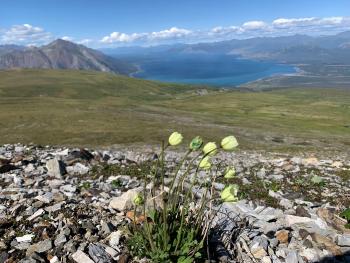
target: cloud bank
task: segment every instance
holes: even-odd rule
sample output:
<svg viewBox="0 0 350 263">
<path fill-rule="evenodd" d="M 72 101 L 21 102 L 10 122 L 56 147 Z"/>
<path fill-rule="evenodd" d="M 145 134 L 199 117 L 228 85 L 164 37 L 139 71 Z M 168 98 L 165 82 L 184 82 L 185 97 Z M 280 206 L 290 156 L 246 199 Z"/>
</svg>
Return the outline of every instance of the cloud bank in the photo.
<svg viewBox="0 0 350 263">
<path fill-rule="evenodd" d="M 79 39 L 69 36 L 56 36 L 42 28 L 28 24 L 19 25 L 15 25 L 7 29 L 0 29 L 0 44 L 39 45 L 45 44 L 56 38 L 60 38 L 78 43 L 95 47 L 128 46 L 126 45 L 150 45 L 174 43 L 193 43 L 226 40 L 235 38 L 240 39 L 262 36 L 276 36 L 298 34 L 318 35 L 325 34 L 332 34 L 348 30 L 350 30 L 350 17 L 344 17 L 336 16 L 334 17 L 326 17 L 322 18 L 316 17 L 294 18 L 278 18 L 269 22 L 257 20 L 244 22 L 240 25 L 222 26 L 218 26 L 210 29 L 198 30 L 192 30 L 184 28 L 173 27 L 159 31 L 135 33 L 113 32 L 98 39 L 92 37 L 87 39 Z"/>
<path fill-rule="evenodd" d="M 307 34 L 311 35 L 330 34 L 350 30 L 350 17 L 329 17 L 323 18 L 310 17 L 306 18 L 278 18 L 269 23 L 264 21 L 247 21 L 240 25 L 225 26 L 218 26 L 208 30 L 192 30 L 174 27 L 169 29 L 156 32 L 133 33 L 129 34 L 120 32 L 113 32 L 109 35 L 102 38 L 99 42 L 107 45 L 138 44 L 155 44 L 179 42 L 190 43 L 201 41 L 214 41 L 225 40 L 235 38 L 241 39 L 260 36 L 274 36 L 296 34 Z"/>
</svg>

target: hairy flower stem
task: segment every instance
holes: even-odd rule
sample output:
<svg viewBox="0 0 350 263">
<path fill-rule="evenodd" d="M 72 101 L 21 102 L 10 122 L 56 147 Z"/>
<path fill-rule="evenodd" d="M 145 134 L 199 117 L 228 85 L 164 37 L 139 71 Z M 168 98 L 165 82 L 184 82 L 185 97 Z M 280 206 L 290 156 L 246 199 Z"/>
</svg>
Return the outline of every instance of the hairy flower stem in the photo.
<svg viewBox="0 0 350 263">
<path fill-rule="evenodd" d="M 178 174 L 180 170 L 188 156 L 191 152 L 191 150 L 188 150 L 178 166 L 177 167 L 177 168 L 174 175 L 173 179 L 170 186 L 169 191 L 171 193 L 173 188 Z"/>
<path fill-rule="evenodd" d="M 179 203 L 179 198 L 181 194 L 179 190 L 181 185 L 181 189 L 183 192 L 183 185 L 186 178 L 192 166 L 194 161 L 201 155 L 201 153 L 199 154 L 193 158 L 192 159 L 187 166 L 187 168 L 183 174 L 179 179 L 178 184 L 174 187 L 174 191 L 170 192 L 172 197 L 175 200 L 172 200 L 172 207 L 171 211 L 173 211 L 177 209 L 178 201 Z"/>
<path fill-rule="evenodd" d="M 165 145 L 163 140 L 162 144 L 161 157 L 161 174 L 162 186 L 161 194 L 162 192 L 161 198 L 162 196 L 163 212 L 163 249 L 166 250 L 168 241 L 168 235 L 167 231 L 168 227 L 167 216 L 167 203 L 165 200 L 164 193 L 165 195 L 164 187 L 165 187 L 164 183 L 165 175 Z"/>
<path fill-rule="evenodd" d="M 192 182 L 190 188 L 185 197 L 183 204 L 183 209 L 181 215 L 180 229 L 179 230 L 180 234 L 178 239 L 177 242 L 176 246 L 175 251 L 177 250 L 179 245 L 182 238 L 182 232 L 184 221 L 186 211 L 189 205 L 189 204 L 188 200 L 190 195 L 192 191 L 192 189 L 196 181 L 198 173 L 199 168 L 199 164 L 196 169 L 196 170 L 193 181 Z"/>
</svg>

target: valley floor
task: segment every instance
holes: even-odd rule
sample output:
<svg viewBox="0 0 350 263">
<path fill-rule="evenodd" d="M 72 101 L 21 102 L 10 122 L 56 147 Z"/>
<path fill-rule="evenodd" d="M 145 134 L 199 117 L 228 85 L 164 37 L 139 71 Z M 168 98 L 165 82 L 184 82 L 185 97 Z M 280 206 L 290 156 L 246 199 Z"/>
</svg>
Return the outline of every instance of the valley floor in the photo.
<svg viewBox="0 0 350 263">
<path fill-rule="evenodd" d="M 248 149 L 287 152 L 317 152 L 321 150 L 335 154 L 347 152 L 350 144 L 350 89 L 328 88 L 294 88 L 266 91 L 226 90 L 204 87 L 161 83 L 96 72 L 60 70 L 14 70 L 0 72 L 0 143 L 28 143 L 79 146 L 99 146 L 141 144 L 156 144 L 172 131 L 177 130 L 183 133 L 187 139 L 199 134 L 208 140 L 215 140 L 231 133 L 238 137 L 241 149 Z"/>
</svg>

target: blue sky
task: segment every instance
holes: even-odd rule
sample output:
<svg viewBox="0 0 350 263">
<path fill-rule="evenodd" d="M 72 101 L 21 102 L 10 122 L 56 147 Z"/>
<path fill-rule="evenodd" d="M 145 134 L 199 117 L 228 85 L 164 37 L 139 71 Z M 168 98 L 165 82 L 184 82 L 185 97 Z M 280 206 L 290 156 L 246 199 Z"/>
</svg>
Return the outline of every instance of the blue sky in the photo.
<svg viewBox="0 0 350 263">
<path fill-rule="evenodd" d="M 209 0 L 126 0 L 122 1 L 102 0 L 98 1 L 88 0 L 1 0 L 0 5 L 1 14 L 0 21 L 0 43 L 29 44 L 39 45 L 44 44 L 56 38 L 63 38 L 96 47 L 132 45 L 150 45 L 166 43 L 183 42 L 189 43 L 207 41 L 213 41 L 234 38 L 243 38 L 259 36 L 266 36 L 285 35 L 297 33 L 304 33 L 312 35 L 334 33 L 350 29 L 350 0 Z"/>
</svg>

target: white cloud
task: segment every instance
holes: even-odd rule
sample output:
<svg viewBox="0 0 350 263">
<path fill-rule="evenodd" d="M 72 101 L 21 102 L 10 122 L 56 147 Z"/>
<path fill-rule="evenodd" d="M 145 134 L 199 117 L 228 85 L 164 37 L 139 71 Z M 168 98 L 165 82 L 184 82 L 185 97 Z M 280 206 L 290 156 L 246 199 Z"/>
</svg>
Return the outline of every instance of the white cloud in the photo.
<svg viewBox="0 0 350 263">
<path fill-rule="evenodd" d="M 0 38 L 2 43 L 6 43 L 27 44 L 39 44 L 46 43 L 51 40 L 52 40 L 52 34 L 46 31 L 42 28 L 33 26 L 29 24 L 24 24 L 22 25 L 15 25 L 8 29 L 3 31 L 1 38 Z"/>
<path fill-rule="evenodd" d="M 147 35 L 147 38 L 151 40 L 172 39 L 182 38 L 191 34 L 193 32 L 191 31 L 186 29 L 176 28 L 178 27 L 173 27 L 169 29 L 156 32 L 153 32 Z"/>
<path fill-rule="evenodd" d="M 79 44 L 87 45 L 95 47 L 100 47 L 106 45 L 116 46 L 127 45 L 150 45 L 179 42 L 186 43 L 193 43 L 234 39 L 241 39 L 260 36 L 275 36 L 297 34 L 307 34 L 311 35 L 332 34 L 348 30 L 350 30 L 350 17 L 335 16 L 333 17 L 322 17 L 287 18 L 281 17 L 270 22 L 257 20 L 249 21 L 245 22 L 240 25 L 223 26 L 219 26 L 209 29 L 196 30 L 174 27 L 158 31 L 129 33 L 121 32 L 113 32 L 99 40 L 90 38 L 82 39 L 77 39 L 71 36 L 63 36 L 62 39 L 70 41 L 74 41 Z M 16 25 L 9 28 L 0 28 L 0 44 L 6 44 L 11 43 L 23 45 L 40 45 L 45 44 L 53 40 L 57 37 L 42 28 L 28 24 Z"/>
<path fill-rule="evenodd" d="M 109 44 L 119 44 L 119 45 L 131 43 L 142 44 L 154 44 L 171 42 L 175 40 L 184 42 L 185 43 L 192 43 L 202 41 L 216 41 L 235 38 L 239 39 L 260 36 L 276 36 L 300 33 L 301 34 L 324 34 L 335 33 L 343 31 L 350 30 L 350 17 L 335 17 L 320 18 L 315 17 L 295 18 L 279 18 L 271 22 L 256 20 L 244 22 L 240 25 L 225 26 L 219 26 L 206 30 L 198 30 L 194 31 L 175 27 L 157 32 L 136 33 L 128 34 L 120 32 L 114 32 L 107 36 L 103 37 L 100 41 L 100 43 Z"/>
<path fill-rule="evenodd" d="M 74 38 L 68 36 L 64 36 L 60 39 L 68 41 L 73 41 Z"/>
<path fill-rule="evenodd" d="M 267 24 L 265 22 L 261 21 L 247 21 L 249 22 L 245 22 L 242 26 L 243 29 L 246 30 L 259 30 L 267 28 Z"/>
<path fill-rule="evenodd" d="M 158 41 L 183 38 L 191 34 L 193 32 L 192 31 L 175 27 L 172 27 L 172 28 L 160 31 L 153 32 L 147 33 L 137 33 L 129 34 L 117 32 L 113 32 L 108 36 L 103 37 L 100 42 L 105 43 L 111 44 L 112 43 L 125 42 L 123 43 L 138 41 L 147 41 L 154 42 Z"/>
<path fill-rule="evenodd" d="M 83 39 L 76 42 L 79 44 L 86 45 L 87 45 L 93 42 L 93 40 L 91 39 Z"/>
<path fill-rule="evenodd" d="M 129 34 L 117 32 L 113 32 L 108 36 L 106 36 L 101 39 L 102 44 L 103 43 L 107 43 L 124 42 L 130 42 L 138 40 L 142 38 L 143 36 L 143 34 L 137 33 Z"/>
<path fill-rule="evenodd" d="M 293 19 L 280 18 L 273 21 L 272 24 L 275 28 L 283 28 L 298 27 L 303 26 L 301 27 L 313 25 L 319 19 L 312 17 L 309 18 L 291 18 Z"/>
</svg>

